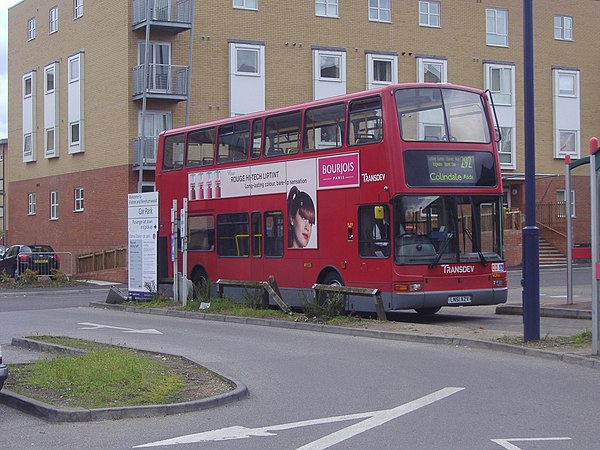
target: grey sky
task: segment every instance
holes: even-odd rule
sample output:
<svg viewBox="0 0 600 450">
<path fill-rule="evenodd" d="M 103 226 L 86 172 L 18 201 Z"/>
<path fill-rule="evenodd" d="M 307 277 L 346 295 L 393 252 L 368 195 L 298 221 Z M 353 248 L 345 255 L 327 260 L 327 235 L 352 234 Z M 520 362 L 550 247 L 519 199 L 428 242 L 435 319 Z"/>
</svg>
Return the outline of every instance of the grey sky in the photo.
<svg viewBox="0 0 600 450">
<path fill-rule="evenodd" d="M 8 55 L 7 49 L 8 43 L 8 8 L 22 0 L 0 0 L 0 139 L 7 138 L 8 136 Z"/>
</svg>

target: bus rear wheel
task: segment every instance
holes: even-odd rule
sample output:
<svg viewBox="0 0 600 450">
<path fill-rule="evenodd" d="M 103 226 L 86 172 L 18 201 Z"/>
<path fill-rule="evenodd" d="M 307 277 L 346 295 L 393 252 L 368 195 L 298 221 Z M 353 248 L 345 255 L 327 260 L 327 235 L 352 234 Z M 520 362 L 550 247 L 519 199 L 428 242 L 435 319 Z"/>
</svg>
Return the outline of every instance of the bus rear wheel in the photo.
<svg viewBox="0 0 600 450">
<path fill-rule="evenodd" d="M 346 295 L 332 292 L 320 292 L 317 301 L 319 305 L 327 315 L 333 316 L 338 315 L 344 315 L 346 312 Z M 329 272 L 323 279 L 321 283 L 331 286 L 337 286 L 341 287 L 345 285 L 340 275 L 335 272 Z"/>
<path fill-rule="evenodd" d="M 428 316 L 436 314 L 441 309 L 441 305 L 437 307 L 436 307 L 416 308 L 415 311 L 420 315 L 424 316 Z"/>
</svg>

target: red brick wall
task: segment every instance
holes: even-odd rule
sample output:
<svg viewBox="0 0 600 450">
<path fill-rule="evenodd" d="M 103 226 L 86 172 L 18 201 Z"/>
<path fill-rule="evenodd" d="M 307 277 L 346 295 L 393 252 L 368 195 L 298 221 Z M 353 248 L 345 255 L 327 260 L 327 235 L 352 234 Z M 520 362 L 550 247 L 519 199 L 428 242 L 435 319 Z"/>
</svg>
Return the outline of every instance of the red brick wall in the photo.
<svg viewBox="0 0 600 450">
<path fill-rule="evenodd" d="M 78 255 L 127 245 L 127 194 L 138 190 L 130 165 L 124 165 L 25 181 L 13 182 L 8 185 L 8 244 L 27 243 L 43 243 L 52 245 L 57 252 L 69 252 L 73 254 L 73 262 Z M 58 191 L 59 213 L 59 220 L 50 220 L 50 192 L 54 190 Z M 76 187 L 84 187 L 84 212 L 74 212 L 74 191 Z M 28 193 L 36 193 L 36 215 L 27 215 Z"/>
<path fill-rule="evenodd" d="M 504 249 L 505 259 L 507 267 L 513 267 L 518 266 L 522 264 L 522 230 L 504 230 Z"/>
</svg>

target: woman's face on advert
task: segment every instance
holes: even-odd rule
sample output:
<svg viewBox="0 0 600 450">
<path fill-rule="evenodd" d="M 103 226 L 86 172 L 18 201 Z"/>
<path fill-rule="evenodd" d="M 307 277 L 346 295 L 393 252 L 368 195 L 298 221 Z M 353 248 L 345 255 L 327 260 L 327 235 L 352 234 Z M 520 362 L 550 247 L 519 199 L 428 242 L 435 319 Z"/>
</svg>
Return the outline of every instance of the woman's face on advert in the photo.
<svg viewBox="0 0 600 450">
<path fill-rule="evenodd" d="M 311 234 L 312 230 L 312 225 L 308 219 L 303 217 L 298 210 L 293 219 L 294 240 L 293 245 L 294 247 L 301 248 L 306 247 L 310 239 Z"/>
</svg>

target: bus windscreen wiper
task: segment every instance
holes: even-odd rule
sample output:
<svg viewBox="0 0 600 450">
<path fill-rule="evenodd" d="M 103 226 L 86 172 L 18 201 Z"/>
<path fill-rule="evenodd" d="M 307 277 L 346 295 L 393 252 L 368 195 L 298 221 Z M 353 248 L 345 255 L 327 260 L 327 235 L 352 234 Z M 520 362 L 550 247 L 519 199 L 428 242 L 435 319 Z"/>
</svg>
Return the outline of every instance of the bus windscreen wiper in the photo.
<svg viewBox="0 0 600 450">
<path fill-rule="evenodd" d="M 481 262 L 484 267 L 488 264 L 486 259 L 480 249 L 481 248 L 478 248 L 474 251 L 476 251 L 481 261 Z M 471 243 L 473 243 L 473 238 L 472 234 L 470 230 L 464 227 L 464 231 L 467 237 L 470 239 Z"/>
<path fill-rule="evenodd" d="M 443 253 L 444 253 L 448 245 L 448 243 L 453 237 L 453 233 L 449 232 L 446 237 L 446 238 L 442 243 L 437 253 L 435 258 L 429 266 L 430 269 L 434 268 L 439 262 Z"/>
</svg>

